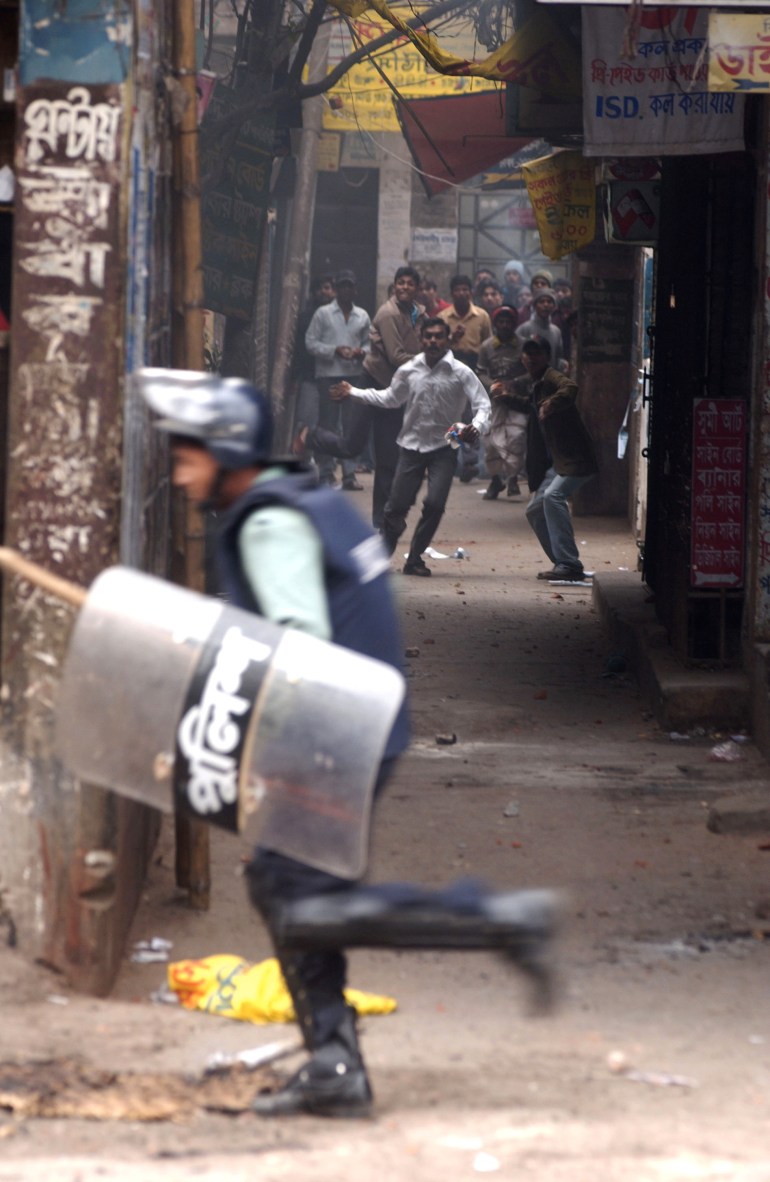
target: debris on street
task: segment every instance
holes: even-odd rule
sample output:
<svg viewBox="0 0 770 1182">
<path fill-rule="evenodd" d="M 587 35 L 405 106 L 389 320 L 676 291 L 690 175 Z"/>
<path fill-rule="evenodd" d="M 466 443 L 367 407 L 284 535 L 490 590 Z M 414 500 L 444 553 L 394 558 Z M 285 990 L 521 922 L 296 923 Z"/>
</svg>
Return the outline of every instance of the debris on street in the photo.
<svg viewBox="0 0 770 1182">
<path fill-rule="evenodd" d="M 168 962 L 170 952 L 173 946 L 172 942 L 161 937 L 154 937 L 147 941 L 139 941 L 134 946 L 131 958 L 132 962 L 141 964 L 158 963 Z"/>
<path fill-rule="evenodd" d="M 186 1118 L 196 1109 L 235 1114 L 248 1111 L 257 1092 L 275 1081 L 271 1072 L 256 1073 L 241 1065 L 196 1078 L 174 1073 L 115 1072 L 95 1067 L 75 1058 L 27 1063 L 0 1063 L 0 1108 L 26 1119 L 85 1119 L 99 1121 L 163 1121 Z"/>
<path fill-rule="evenodd" d="M 744 757 L 739 745 L 731 739 L 727 741 L 716 745 L 710 750 L 709 759 L 716 762 L 735 762 L 744 758 Z"/>
<path fill-rule="evenodd" d="M 168 985 L 178 996 L 183 1007 L 190 1010 L 200 1010 L 220 1016 L 261 1024 L 291 1022 L 295 1020 L 294 1008 L 277 959 L 269 958 L 254 965 L 235 955 L 216 955 L 198 959 L 189 959 L 170 964 L 167 973 Z M 345 992 L 347 1001 L 361 1015 L 390 1014 L 398 1007 L 395 999 L 347 988 Z"/>
</svg>

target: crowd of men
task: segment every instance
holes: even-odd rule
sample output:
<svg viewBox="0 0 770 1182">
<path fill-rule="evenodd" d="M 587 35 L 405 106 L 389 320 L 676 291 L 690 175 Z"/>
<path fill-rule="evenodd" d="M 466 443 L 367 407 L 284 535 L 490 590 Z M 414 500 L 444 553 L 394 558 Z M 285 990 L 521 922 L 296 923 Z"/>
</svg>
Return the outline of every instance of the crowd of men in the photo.
<svg viewBox="0 0 770 1182">
<path fill-rule="evenodd" d="M 335 485 L 337 462 L 341 465 L 341 487 L 350 492 L 363 490 L 356 473 L 374 470 L 372 521 L 392 555 L 424 481 L 428 488 L 403 569 L 404 575 L 431 576 L 424 558 L 444 513 L 454 476 L 467 483 L 483 473 L 490 479 L 483 497 L 520 496 L 523 480 L 533 495 L 526 517 L 553 567 L 542 576 L 569 581 L 583 579 L 584 571 L 574 541 L 568 498 L 597 471 L 594 449 L 577 410 L 577 386 L 568 375 L 575 316 L 570 283 L 541 268 L 528 275 L 520 260 L 509 260 L 500 283 L 492 272 L 480 268 L 474 278 L 458 273 L 449 282 L 448 301 L 442 298 L 435 281 L 407 265 L 397 268 L 388 298 L 372 318 L 357 303 L 356 277 L 349 269 L 314 280 L 298 343 L 298 378 L 301 383 L 299 420 L 293 446 L 296 455 L 315 458 L 321 484 Z"/>
</svg>

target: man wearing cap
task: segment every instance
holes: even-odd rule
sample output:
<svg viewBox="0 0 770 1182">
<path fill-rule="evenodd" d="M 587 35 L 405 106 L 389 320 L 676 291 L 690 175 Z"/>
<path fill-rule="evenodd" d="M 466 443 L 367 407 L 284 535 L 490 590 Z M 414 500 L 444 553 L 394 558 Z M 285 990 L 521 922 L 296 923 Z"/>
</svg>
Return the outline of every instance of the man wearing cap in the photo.
<svg viewBox="0 0 770 1182">
<path fill-rule="evenodd" d="M 551 288 L 542 287 L 538 289 L 533 287 L 532 313 L 529 319 L 519 324 L 516 334 L 521 344 L 530 339 L 543 340 L 547 341 L 550 349 L 550 363 L 554 369 L 563 370 L 563 343 L 561 331 L 551 320 L 557 306 L 555 295 Z"/>
<path fill-rule="evenodd" d="M 552 271 L 542 268 L 534 271 L 530 280 L 530 287 L 534 297 L 537 292 L 547 288 L 552 290 L 554 281 Z"/>
<path fill-rule="evenodd" d="M 514 380 L 526 373 L 520 359 L 521 345 L 515 334 L 517 315 L 515 310 L 507 306 L 496 307 L 492 314 L 493 335 L 480 345 L 477 375 L 490 395 L 492 408 L 489 431 L 484 440 L 486 469 L 491 479 L 483 498 L 489 500 L 495 500 L 506 487 L 508 497 L 521 494 L 517 477 L 525 470 L 527 421 L 530 407 L 528 397 L 516 391 L 513 385 Z"/>
<path fill-rule="evenodd" d="M 305 335 L 305 346 L 315 360 L 315 374 L 319 395 L 318 425 L 323 429 L 335 431 L 343 426 L 339 402 L 332 401 L 329 394 L 330 387 L 341 380 L 361 381 L 363 376 L 363 362 L 369 350 L 370 319 L 365 310 L 355 305 L 356 279 L 352 271 L 344 270 L 337 273 L 334 280 L 335 298 L 327 305 L 320 306 L 313 315 Z M 335 462 L 331 455 L 319 452 L 317 456 L 320 483 L 333 485 Z M 343 489 L 355 491 L 363 489 L 355 475 L 355 460 L 351 457 L 342 460 Z"/>
<path fill-rule="evenodd" d="M 511 259 L 505 264 L 502 287 L 504 302 L 514 307 L 518 310 L 520 306 L 522 290 L 526 283 L 526 274 L 523 263 L 516 259 Z"/>
</svg>

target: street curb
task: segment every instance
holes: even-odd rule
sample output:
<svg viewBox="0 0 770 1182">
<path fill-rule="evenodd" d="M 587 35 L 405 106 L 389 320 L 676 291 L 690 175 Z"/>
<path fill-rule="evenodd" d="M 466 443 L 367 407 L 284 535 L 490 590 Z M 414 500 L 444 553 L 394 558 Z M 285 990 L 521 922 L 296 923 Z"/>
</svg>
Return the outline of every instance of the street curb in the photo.
<svg viewBox="0 0 770 1182">
<path fill-rule="evenodd" d="M 708 812 L 707 827 L 709 831 L 720 834 L 747 835 L 761 833 L 770 833 L 770 791 L 766 790 L 753 793 L 745 793 L 738 796 L 721 798 L 711 804 Z"/>
<path fill-rule="evenodd" d="M 740 729 L 750 725 L 750 686 L 748 676 L 740 670 L 687 667 L 671 649 L 665 628 L 657 621 L 652 602 L 646 602 L 650 594 L 637 572 L 598 572 L 594 579 L 592 601 L 614 652 L 623 653 L 629 666 L 637 675 L 642 696 L 662 726 L 674 730 L 685 730 L 694 726 L 717 727 L 721 729 Z"/>
</svg>

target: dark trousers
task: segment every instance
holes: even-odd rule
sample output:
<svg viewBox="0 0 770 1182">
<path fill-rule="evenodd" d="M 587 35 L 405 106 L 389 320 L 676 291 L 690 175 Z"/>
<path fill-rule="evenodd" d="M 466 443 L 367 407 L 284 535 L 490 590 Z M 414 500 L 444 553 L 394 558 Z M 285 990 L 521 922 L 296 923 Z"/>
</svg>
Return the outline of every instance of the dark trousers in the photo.
<svg viewBox="0 0 770 1182">
<path fill-rule="evenodd" d="M 456 466 L 456 452 L 449 445 L 427 452 L 419 452 L 402 448 L 388 501 L 385 507 L 381 532 L 388 552 L 393 555 L 399 538 L 406 528 L 406 518 L 417 498 L 423 480 L 427 474 L 427 492 L 423 502 L 423 509 L 411 542 L 407 562 L 414 563 L 430 544 L 437 530 L 445 510 Z"/>
<path fill-rule="evenodd" d="M 327 950 L 304 953 L 282 949 L 275 936 L 274 920 L 282 904 L 294 902 L 313 896 L 349 889 L 354 884 L 350 881 L 312 867 L 287 856 L 258 846 L 246 868 L 246 875 L 251 902 L 263 917 L 270 931 L 287 986 L 292 997 L 303 1037 L 308 1048 L 312 1050 L 327 1043 L 338 1027 L 346 1011 L 345 993 L 347 962 L 342 950 Z M 375 786 L 375 798 L 383 790 L 398 760 L 391 758 L 382 761 Z"/>
<path fill-rule="evenodd" d="M 343 429 L 341 433 L 319 427 L 312 431 L 308 439 L 308 444 L 314 451 L 344 459 L 353 459 L 363 452 L 371 431 L 374 468 L 372 507 L 372 520 L 376 529 L 381 528 L 384 508 L 388 498 L 398 462 L 399 449 L 397 440 L 403 421 L 403 408 L 380 408 L 346 399 L 343 404 Z"/>
</svg>

